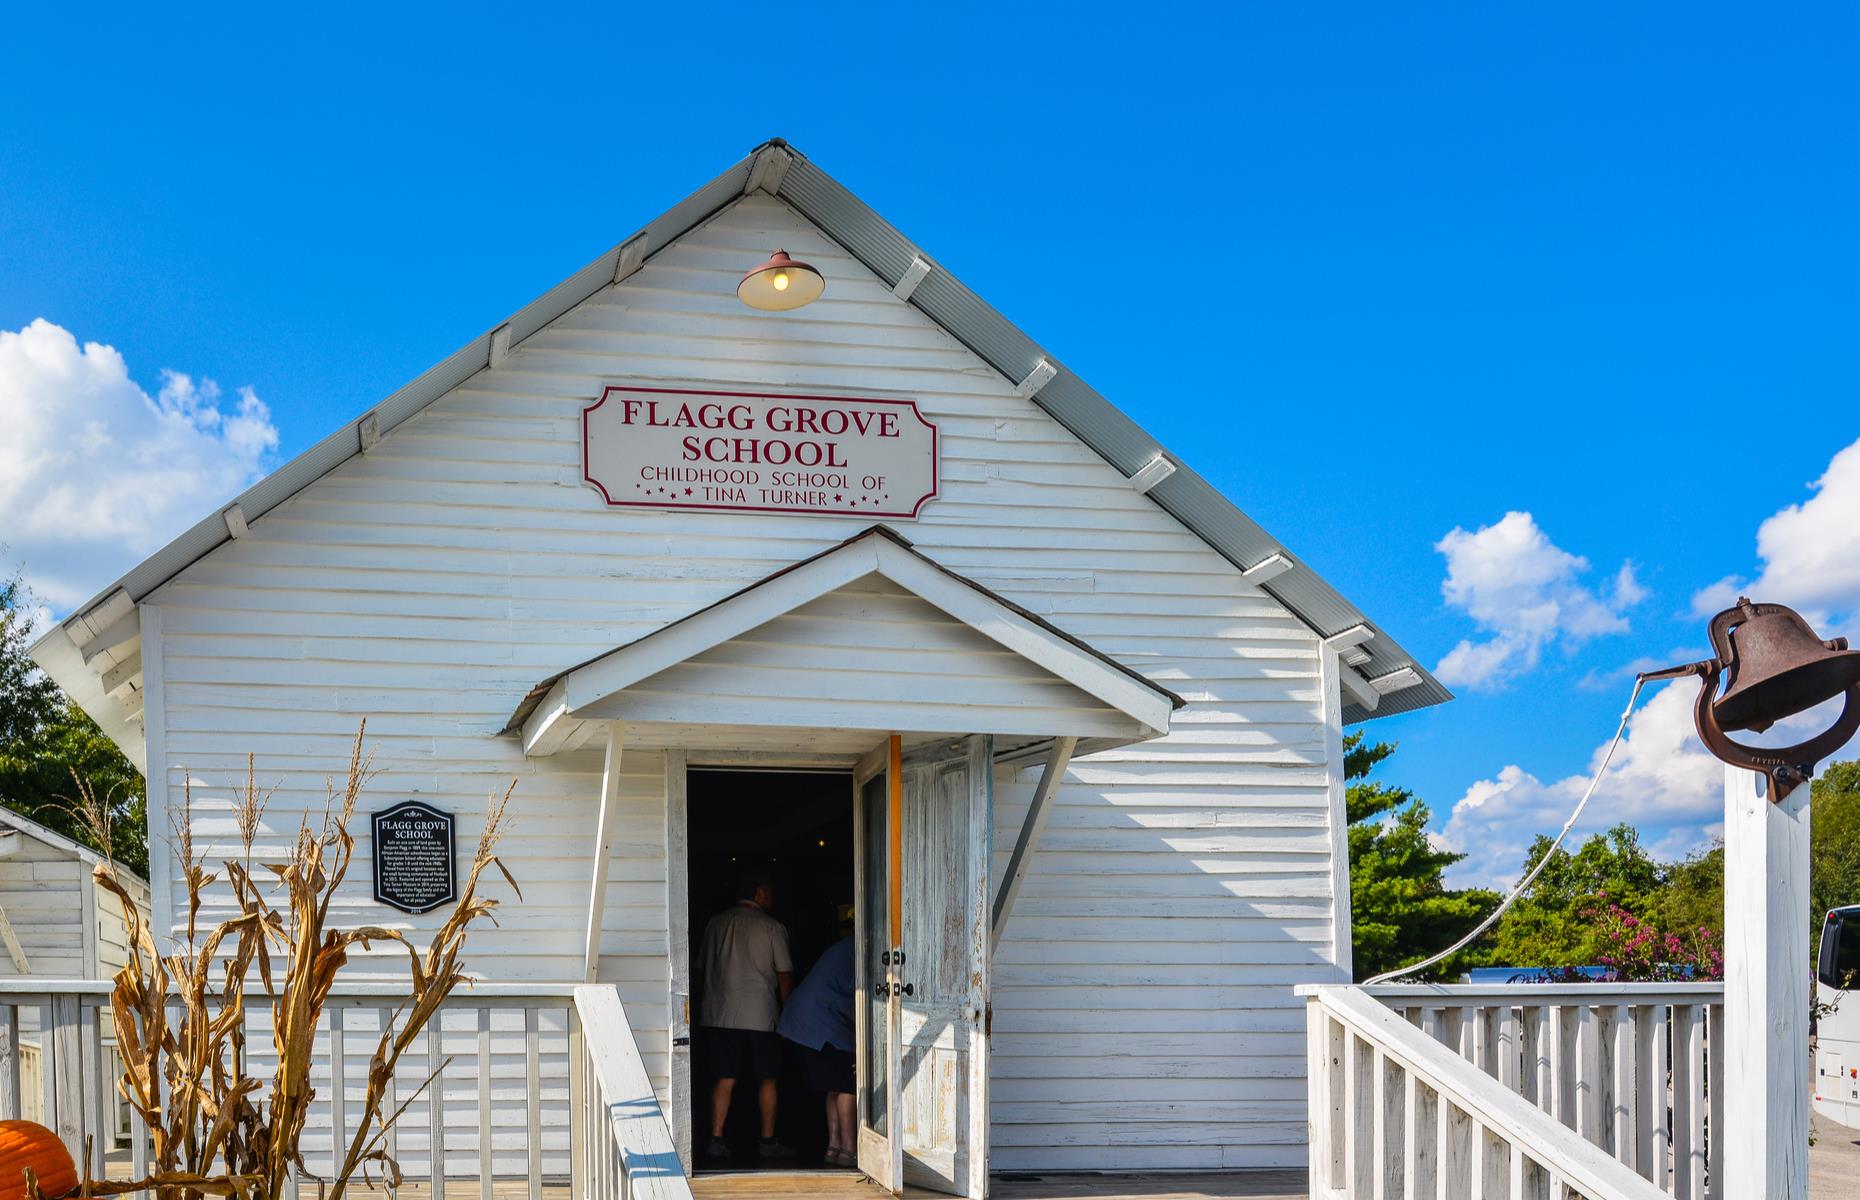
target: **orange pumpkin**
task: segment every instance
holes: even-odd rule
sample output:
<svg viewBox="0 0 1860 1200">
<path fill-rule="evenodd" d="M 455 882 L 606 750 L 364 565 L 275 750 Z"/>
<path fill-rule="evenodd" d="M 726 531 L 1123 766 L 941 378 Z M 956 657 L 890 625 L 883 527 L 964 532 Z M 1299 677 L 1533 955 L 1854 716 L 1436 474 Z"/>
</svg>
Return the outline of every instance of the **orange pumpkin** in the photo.
<svg viewBox="0 0 1860 1200">
<path fill-rule="evenodd" d="M 24 1170 L 29 1167 L 35 1173 L 42 1196 L 52 1198 L 62 1197 L 77 1190 L 78 1180 L 75 1164 L 64 1144 L 53 1131 L 34 1122 L 19 1120 L 0 1120 L 0 1200 L 24 1200 L 26 1193 Z"/>
</svg>

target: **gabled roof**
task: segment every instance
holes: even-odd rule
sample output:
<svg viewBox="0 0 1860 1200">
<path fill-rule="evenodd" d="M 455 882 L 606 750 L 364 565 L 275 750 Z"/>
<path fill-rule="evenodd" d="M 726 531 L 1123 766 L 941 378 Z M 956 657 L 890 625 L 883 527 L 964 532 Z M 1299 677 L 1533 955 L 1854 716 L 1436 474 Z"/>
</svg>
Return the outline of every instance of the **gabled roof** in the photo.
<svg viewBox="0 0 1860 1200">
<path fill-rule="evenodd" d="M 781 199 L 840 245 L 1117 469 L 1139 480 L 1149 496 L 1321 636 L 1343 647 L 1346 722 L 1439 704 L 1452 694 L 1364 614 L 1156 440 L 810 160 L 779 139 L 763 144 L 718 177 L 630 237 L 240 495 L 227 510 L 211 515 L 130 571 L 34 646 L 33 657 L 69 691 L 83 691 L 85 680 L 64 678 L 76 653 L 89 661 L 89 644 L 101 635 L 86 618 L 96 609 L 138 601 L 254 521 L 356 454 L 598 291 L 628 278 L 646 259 L 742 196 L 760 190 Z M 120 742 L 129 718 L 90 712 Z M 47 646 L 54 638 L 67 640 L 68 647 Z"/>
<path fill-rule="evenodd" d="M 524 695 L 502 733 L 521 733 L 527 754 L 543 743 L 560 743 L 560 730 L 549 731 L 556 722 L 573 721 L 626 688 L 856 580 L 877 574 L 1130 719 L 1148 738 L 1166 732 L 1170 713 L 1184 704 L 1182 698 L 1025 609 L 935 562 L 895 531 L 878 524 L 828 549 L 796 562 L 732 594 L 629 643 L 542 680 Z M 1074 730 L 1048 728 L 1047 735 L 1068 735 Z"/>
</svg>

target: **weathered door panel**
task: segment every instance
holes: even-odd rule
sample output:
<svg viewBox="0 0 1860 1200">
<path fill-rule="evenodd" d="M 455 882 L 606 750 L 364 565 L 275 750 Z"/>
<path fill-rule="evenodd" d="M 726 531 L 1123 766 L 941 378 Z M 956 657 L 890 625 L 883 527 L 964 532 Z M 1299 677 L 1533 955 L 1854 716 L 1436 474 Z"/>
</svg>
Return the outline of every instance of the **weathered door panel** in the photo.
<svg viewBox="0 0 1860 1200">
<path fill-rule="evenodd" d="M 901 1055 L 896 1128 L 902 1142 L 904 1182 L 957 1195 L 984 1197 L 987 1183 L 987 1055 L 985 1017 L 988 994 L 988 875 L 992 839 L 991 746 L 988 737 L 975 736 L 912 755 L 902 763 L 902 942 Z"/>
</svg>

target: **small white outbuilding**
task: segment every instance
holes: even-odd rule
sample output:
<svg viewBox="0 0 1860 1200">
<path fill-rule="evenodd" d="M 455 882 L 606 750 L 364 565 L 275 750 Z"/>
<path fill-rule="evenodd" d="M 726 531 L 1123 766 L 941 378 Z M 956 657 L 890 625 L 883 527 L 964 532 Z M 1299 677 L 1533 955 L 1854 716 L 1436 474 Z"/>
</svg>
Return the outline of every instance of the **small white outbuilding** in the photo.
<svg viewBox="0 0 1860 1200">
<path fill-rule="evenodd" d="M 149 773 L 151 827 L 163 830 L 191 779 L 199 839 L 229 841 L 228 805 L 252 755 L 272 797 L 261 854 L 280 850 L 367 718 L 382 842 L 369 831 L 341 920 L 427 928 L 443 917 L 448 875 L 429 849 L 453 821 L 469 847 L 491 794 L 514 776 L 519 821 L 504 854 L 525 895 L 472 943 L 471 966 L 492 980 L 615 981 L 679 1143 L 687 1151 L 705 1092 L 693 1080 L 690 955 L 732 860 L 779 858 L 796 947 L 851 911 L 859 940 L 860 1164 L 872 1175 L 981 1196 L 991 1169 L 1295 1167 L 1306 1159 L 1304 1013 L 1293 986 L 1348 978 L 1350 951 L 1342 741 L 1345 725 L 1450 698 L 1392 637 L 1137 425 L 797 150 L 772 142 L 194 527 L 50 631 L 33 655 Z M 781 249 L 825 284 L 813 302 L 781 312 L 781 285 L 739 300 L 739 281 Z M 1151 348 L 1158 389 L 1196 388 L 1207 357 L 1198 347 Z M 170 929 L 184 893 L 160 846 L 152 861 L 156 924 Z M 1240 450 L 1207 445 L 1194 457 L 1217 462 Z"/>
<path fill-rule="evenodd" d="M 128 934 L 119 900 L 94 884 L 93 869 L 105 860 L 97 852 L 6 807 L 0 805 L 0 977 L 109 980 L 126 962 Z M 119 866 L 117 876 L 147 920 L 149 895 L 148 883 Z"/>
</svg>

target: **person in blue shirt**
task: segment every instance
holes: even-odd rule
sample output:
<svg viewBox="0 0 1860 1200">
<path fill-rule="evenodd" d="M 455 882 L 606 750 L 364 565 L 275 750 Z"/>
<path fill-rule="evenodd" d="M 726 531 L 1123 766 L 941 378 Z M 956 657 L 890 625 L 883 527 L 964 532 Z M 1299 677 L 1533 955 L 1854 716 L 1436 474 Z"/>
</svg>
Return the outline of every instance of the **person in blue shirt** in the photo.
<svg viewBox="0 0 1860 1200">
<path fill-rule="evenodd" d="M 853 939 L 849 934 L 823 953 L 791 996 L 781 1013 L 776 1032 L 795 1047 L 809 1087 L 824 1093 L 829 1142 L 826 1161 L 829 1165 L 856 1166 L 855 1058 L 854 1047 L 855 960 Z"/>
</svg>

